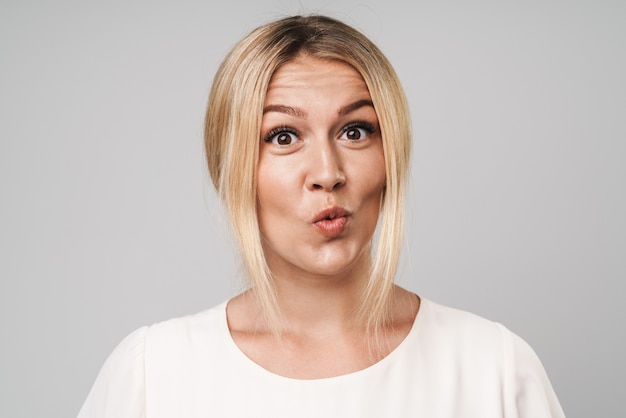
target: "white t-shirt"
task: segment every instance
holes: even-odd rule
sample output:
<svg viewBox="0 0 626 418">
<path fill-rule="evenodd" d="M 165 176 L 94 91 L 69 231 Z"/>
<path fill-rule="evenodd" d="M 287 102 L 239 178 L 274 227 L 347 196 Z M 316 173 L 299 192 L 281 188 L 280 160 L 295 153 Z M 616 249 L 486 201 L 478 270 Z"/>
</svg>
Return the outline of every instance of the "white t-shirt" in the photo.
<svg viewBox="0 0 626 418">
<path fill-rule="evenodd" d="M 331 378 L 304 380 L 282 377 L 266 370 L 245 356 L 231 339 L 226 318 L 226 303 L 197 314 L 167 321 L 138 329 L 123 340 L 106 361 L 80 413 L 78 418 L 206 418 L 210 417 L 301 418 L 305 417 L 342 418 L 422 417 L 427 418 L 526 418 L 565 417 L 539 359 L 525 342 L 502 326 L 469 313 L 453 309 L 422 299 L 420 309 L 412 328 L 403 342 L 385 358 L 368 368 L 349 374 Z"/>
</svg>

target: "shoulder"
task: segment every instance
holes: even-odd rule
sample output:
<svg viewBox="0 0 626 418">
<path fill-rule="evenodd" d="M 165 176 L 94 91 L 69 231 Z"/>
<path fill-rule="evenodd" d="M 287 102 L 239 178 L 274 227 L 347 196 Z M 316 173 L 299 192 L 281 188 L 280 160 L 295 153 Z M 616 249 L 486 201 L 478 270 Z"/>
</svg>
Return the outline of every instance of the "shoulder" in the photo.
<svg viewBox="0 0 626 418">
<path fill-rule="evenodd" d="M 441 305 L 423 298 L 417 318 L 419 331 L 430 339 L 446 345 L 453 343 L 458 347 L 481 349 L 502 349 L 502 345 L 507 337 L 504 335 L 511 333 L 505 327 L 498 323 L 469 312 Z"/>
<path fill-rule="evenodd" d="M 219 345 L 217 341 L 224 340 L 223 332 L 226 328 L 225 302 L 215 307 L 195 314 L 172 319 L 139 328 L 123 339 L 105 361 L 79 414 L 79 418 L 112 417 L 144 417 L 146 406 L 157 391 L 160 386 L 174 384 L 189 371 L 193 371 L 210 353 L 210 349 L 218 349 Z"/>
<path fill-rule="evenodd" d="M 184 316 L 156 323 L 146 328 L 145 333 L 145 361 L 147 366 L 156 367 L 182 367 L 184 364 L 211 353 L 213 351 L 218 351 L 228 335 L 228 328 L 225 311 L 226 301 L 212 308 L 192 315 Z"/>
<path fill-rule="evenodd" d="M 142 327 L 133 332 L 121 341 L 105 361 L 79 413 L 78 418 L 105 418 L 118 416 L 139 417 L 144 415 L 145 407 L 144 355 L 145 339 L 148 327 Z"/>
<path fill-rule="evenodd" d="M 463 357 L 471 358 L 472 364 L 477 364 L 483 360 L 492 367 L 496 367 L 502 372 L 513 363 L 528 363 L 528 359 L 536 359 L 537 357 L 532 349 L 526 342 L 503 325 L 480 316 L 466 311 L 444 306 L 428 300 L 423 300 L 418 317 L 418 331 L 421 336 L 421 343 L 432 345 L 437 352 L 452 354 Z"/>
<path fill-rule="evenodd" d="M 214 338 L 221 332 L 226 324 L 226 318 L 225 313 L 226 301 L 209 309 L 193 314 L 179 317 L 155 323 L 145 328 L 146 340 L 152 343 L 157 342 L 161 342 L 192 341 L 197 339 Z"/>
<path fill-rule="evenodd" d="M 429 300 L 422 300 L 422 305 L 420 309 L 421 321 L 419 325 L 420 331 L 431 339 L 439 341 L 443 344 L 454 343 L 454 347 L 497 353 L 502 360 L 528 363 L 538 359 L 532 348 L 519 336 L 500 323 L 496 322 L 466 311 L 444 306 Z"/>
<path fill-rule="evenodd" d="M 424 299 L 418 315 L 421 315 L 418 332 L 426 349 L 438 363 L 437 372 L 452 367 L 457 382 L 467 379 L 467 387 L 483 390 L 490 386 L 503 396 L 502 407 L 507 412 L 504 416 L 534 417 L 560 417 L 564 416 L 544 368 L 536 353 L 524 340 L 501 324 L 468 312 L 444 306 Z"/>
<path fill-rule="evenodd" d="M 227 328 L 225 312 L 226 301 L 209 309 L 193 314 L 170 319 L 139 328 L 123 339 L 109 357 L 107 361 L 115 363 L 125 358 L 125 362 L 144 357 L 148 352 L 156 346 L 164 348 L 178 346 L 192 345 L 200 341 L 205 341 L 222 337 L 223 331 Z"/>
</svg>

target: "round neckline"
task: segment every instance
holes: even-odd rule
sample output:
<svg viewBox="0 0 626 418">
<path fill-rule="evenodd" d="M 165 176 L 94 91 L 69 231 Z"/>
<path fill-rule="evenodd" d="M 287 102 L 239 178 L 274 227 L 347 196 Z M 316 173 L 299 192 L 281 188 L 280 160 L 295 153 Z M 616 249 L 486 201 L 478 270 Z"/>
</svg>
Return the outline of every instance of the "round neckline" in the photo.
<svg viewBox="0 0 626 418">
<path fill-rule="evenodd" d="M 254 373 L 266 378 L 287 382 L 297 382 L 303 384 L 316 384 L 336 382 L 346 380 L 360 378 L 375 373 L 379 369 L 384 368 L 386 364 L 392 362 L 394 358 L 399 356 L 410 346 L 412 341 L 418 338 L 423 320 L 422 319 L 429 301 L 417 295 L 420 301 L 418 310 L 408 333 L 396 347 L 391 352 L 381 359 L 368 367 L 348 373 L 335 376 L 307 379 L 287 377 L 269 370 L 257 363 L 244 353 L 236 343 L 232 335 L 228 324 L 227 309 L 230 299 L 222 304 L 221 326 L 226 338 L 229 350 L 238 361 L 241 366 Z"/>
</svg>

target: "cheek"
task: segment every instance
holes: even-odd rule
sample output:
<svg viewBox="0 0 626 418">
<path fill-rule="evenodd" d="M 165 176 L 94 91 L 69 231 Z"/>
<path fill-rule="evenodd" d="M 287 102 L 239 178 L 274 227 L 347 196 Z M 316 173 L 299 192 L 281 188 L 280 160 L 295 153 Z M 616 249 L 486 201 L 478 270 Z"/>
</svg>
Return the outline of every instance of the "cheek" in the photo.
<svg viewBox="0 0 626 418">
<path fill-rule="evenodd" d="M 264 157 L 262 151 L 261 153 L 257 167 L 257 200 L 259 204 L 267 204 L 273 200 L 277 190 L 281 186 L 277 183 L 281 178 L 277 174 L 277 170 L 270 158 Z"/>
<path fill-rule="evenodd" d="M 368 177 L 369 183 L 368 197 L 369 205 L 368 205 L 371 218 L 374 224 L 373 226 L 374 230 L 378 221 L 384 197 L 384 192 L 386 185 L 386 172 L 382 149 L 380 153 L 372 163 L 371 167 L 370 176 Z"/>
<path fill-rule="evenodd" d="M 262 223 L 275 217 L 283 217 L 296 210 L 297 203 L 293 201 L 298 197 L 297 188 L 297 179 L 296 174 L 286 165 L 271 159 L 266 159 L 259 162 L 257 174 L 257 212 L 260 222 Z"/>
<path fill-rule="evenodd" d="M 376 168 L 377 166 L 377 175 L 376 179 L 378 180 L 378 186 L 382 195 L 383 191 L 386 186 L 386 179 L 387 177 L 385 161 L 382 144 L 380 146 L 380 151 L 378 155 L 377 163 Z"/>
<path fill-rule="evenodd" d="M 386 185 L 386 170 L 382 146 L 377 152 L 373 152 L 367 160 L 366 166 L 368 170 L 364 173 L 362 172 L 358 175 L 365 180 L 365 188 L 370 196 L 380 198 Z"/>
</svg>

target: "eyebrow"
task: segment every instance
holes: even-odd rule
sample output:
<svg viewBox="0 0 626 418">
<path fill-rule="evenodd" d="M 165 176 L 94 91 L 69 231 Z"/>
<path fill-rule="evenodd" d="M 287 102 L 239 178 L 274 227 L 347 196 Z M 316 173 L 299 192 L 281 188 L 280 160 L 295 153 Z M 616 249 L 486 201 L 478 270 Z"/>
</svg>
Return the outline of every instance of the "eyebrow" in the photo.
<svg viewBox="0 0 626 418">
<path fill-rule="evenodd" d="M 306 118 L 306 113 L 301 109 L 296 107 L 292 107 L 283 105 L 269 105 L 263 108 L 263 114 L 270 112 L 278 112 L 297 117 L 302 118 Z"/>
<path fill-rule="evenodd" d="M 338 115 L 343 116 L 344 116 L 362 107 L 367 106 L 374 108 L 374 105 L 372 101 L 367 99 L 363 99 L 365 100 L 359 100 L 355 102 L 345 106 L 339 109 L 338 114 Z"/>
<path fill-rule="evenodd" d="M 269 105 L 263 108 L 263 114 L 270 112 L 277 112 L 305 119 L 307 115 L 301 108 L 275 104 L 277 105 Z M 345 106 L 341 108 L 337 112 L 339 116 L 344 116 L 362 107 L 366 106 L 370 106 L 374 108 L 373 102 L 367 99 L 363 99 L 352 103 Z"/>
</svg>

